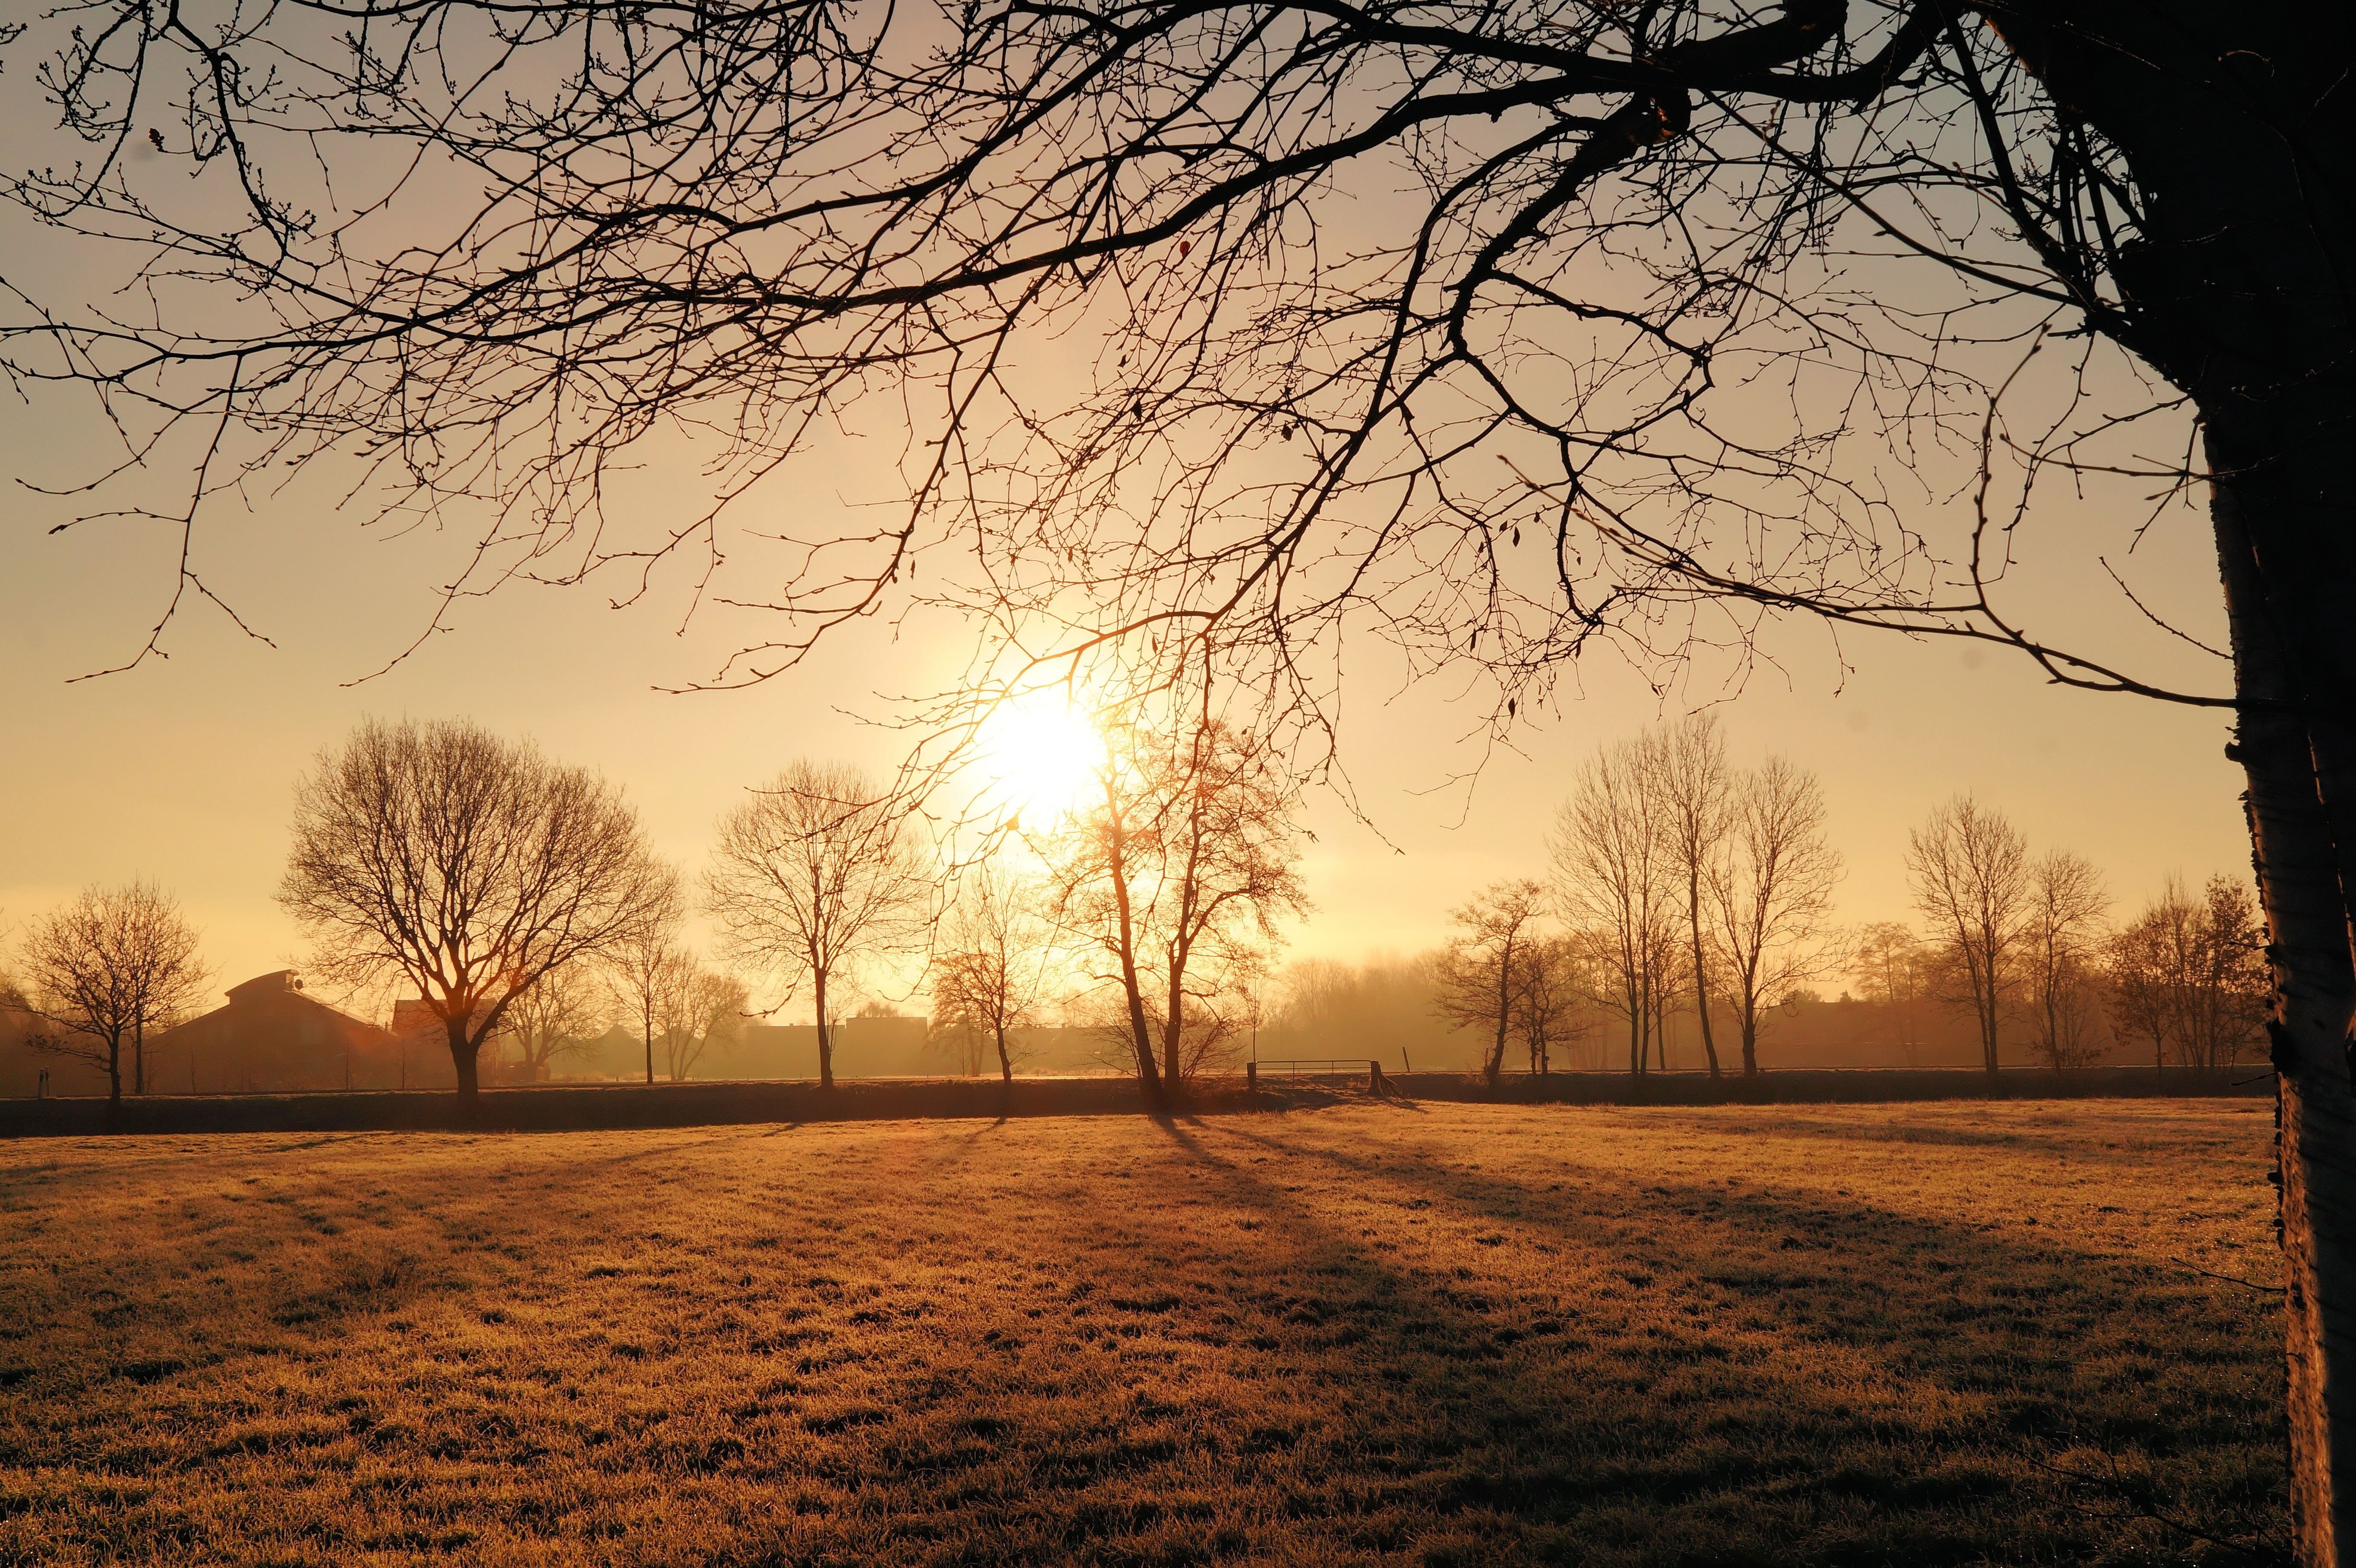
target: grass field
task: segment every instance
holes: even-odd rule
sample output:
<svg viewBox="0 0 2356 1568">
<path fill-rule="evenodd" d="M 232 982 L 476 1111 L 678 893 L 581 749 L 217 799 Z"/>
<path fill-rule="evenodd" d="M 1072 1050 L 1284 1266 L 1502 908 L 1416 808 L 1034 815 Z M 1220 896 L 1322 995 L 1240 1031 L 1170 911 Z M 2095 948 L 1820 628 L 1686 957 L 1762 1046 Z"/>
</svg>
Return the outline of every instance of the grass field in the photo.
<svg viewBox="0 0 2356 1568">
<path fill-rule="evenodd" d="M 1112 1117 L 550 1135 L 28 1140 L 0 1146 L 0 1563 L 915 1563 L 2244 1562 L 2283 1541 L 2276 1297 L 2211 1275 L 2272 1283 L 2267 1106 L 2233 1101 L 1649 1110 L 1368 1106 L 1157 1124 Z"/>
</svg>

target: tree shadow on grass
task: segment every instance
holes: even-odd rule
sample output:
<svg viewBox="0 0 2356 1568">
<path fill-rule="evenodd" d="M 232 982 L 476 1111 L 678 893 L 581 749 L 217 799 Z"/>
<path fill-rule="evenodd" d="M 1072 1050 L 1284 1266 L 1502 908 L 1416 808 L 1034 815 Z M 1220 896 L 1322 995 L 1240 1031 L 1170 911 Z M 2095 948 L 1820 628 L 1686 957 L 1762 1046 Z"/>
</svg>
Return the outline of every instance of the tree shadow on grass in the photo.
<svg viewBox="0 0 2356 1568">
<path fill-rule="evenodd" d="M 48 1316 L 78 1315 L 91 1366 L 0 1391 L 0 1445 L 20 1478 L 0 1500 L 0 1553 L 170 1558 L 170 1541 L 231 1541 L 230 1562 L 339 1562 L 373 1550 L 412 1561 L 793 1563 L 1804 1563 L 2199 1561 L 2210 1551 L 2038 1466 L 2100 1472 L 2109 1455 L 2208 1534 L 2241 1539 L 2279 1520 L 2278 1381 L 2264 1313 L 2074 1236 L 1909 1212 L 1891 1203 L 1759 1184 L 1736 1143 L 1718 1168 L 1742 1180 L 1656 1179 L 1530 1143 L 1510 1152 L 1402 1115 L 1391 1148 L 1336 1142 L 1336 1122 L 1176 1117 L 1162 1123 L 838 1125 L 778 1143 L 766 1130 L 349 1147 L 317 1172 L 284 1150 L 256 1163 L 284 1197 L 211 1231 L 230 1157 L 195 1170 L 188 1220 L 154 1227 L 136 1256 L 63 1245 Z M 232 1248 L 253 1256 L 224 1285 L 206 1355 L 193 1294 Z M 334 1272 L 391 1249 L 414 1255 L 393 1281 Z"/>
<path fill-rule="evenodd" d="M 1357 1363 L 1382 1368 L 1479 1420 L 1424 1453 L 1488 1451 L 1491 1497 L 1528 1527 L 1622 1540 L 1645 1560 L 1858 1561 L 2099 1560 L 2122 1548 L 2121 1518 L 2139 1552 L 2201 1556 L 2211 1539 L 2266 1542 L 2281 1534 L 2280 1371 L 2268 1310 L 2186 1282 L 2185 1272 L 2067 1243 L 2053 1230 L 1937 1220 L 1869 1201 L 1569 1168 L 1557 1192 L 1413 1159 L 1297 1146 L 1226 1125 L 1235 1141 L 1326 1165 L 1353 1186 L 1363 1223 L 1355 1241 L 1334 1228 L 1332 1194 L 1313 1206 L 1267 1186 L 1180 1128 L 1181 1147 L 1233 1173 L 1240 1196 L 1291 1226 L 1352 1290 L 1322 1310 Z M 1381 1239 L 1412 1226 L 1451 1232 L 1414 1264 Z"/>
</svg>

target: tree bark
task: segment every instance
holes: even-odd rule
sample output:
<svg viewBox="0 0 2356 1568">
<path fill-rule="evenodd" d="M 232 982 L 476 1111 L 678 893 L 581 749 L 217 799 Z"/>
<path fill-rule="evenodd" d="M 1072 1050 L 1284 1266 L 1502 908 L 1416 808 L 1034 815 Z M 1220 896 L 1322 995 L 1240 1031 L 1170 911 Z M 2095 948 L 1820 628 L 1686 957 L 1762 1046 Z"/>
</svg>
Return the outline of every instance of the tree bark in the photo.
<svg viewBox="0 0 2356 1568">
<path fill-rule="evenodd" d="M 1709 1077 L 1715 1080 L 1722 1075 L 1716 1049 L 1708 1003 L 1708 994 L 1700 914 L 1697 866 L 1689 866 L 1688 908 L 1690 920 L 1697 1005 L 1699 1030 L 1708 1061 Z"/>
<path fill-rule="evenodd" d="M 1002 1022 L 993 1023 L 993 1031 L 997 1052 L 1001 1065 L 1002 1082 L 1011 1085 L 1012 1080 L 1011 1056 L 1006 1037 L 1006 1031 Z"/>
<path fill-rule="evenodd" d="M 831 1060 L 831 1037 L 827 1007 L 828 976 L 823 966 L 814 964 L 812 968 L 815 998 L 820 1088 L 830 1091 L 835 1085 Z"/>
<path fill-rule="evenodd" d="M 464 1015 L 445 1020 L 446 1036 L 453 1059 L 458 1096 L 462 1105 L 470 1106 L 477 1103 L 479 1095 L 478 1061 L 479 1045 L 466 1037 L 472 1020 L 472 1008 Z"/>
<path fill-rule="evenodd" d="M 2297 1561 L 2309 1565 L 2356 1562 L 2356 1094 L 2351 1094 L 2351 1026 L 2356 1016 L 2356 960 L 2351 960 L 2347 823 L 2356 776 L 2349 763 L 2347 673 L 2356 660 L 2319 658 L 2331 644 L 2346 647 L 2345 627 L 2313 625 L 2298 585 L 2279 581 L 2284 564 L 2296 574 L 2303 550 L 2268 548 L 2276 530 L 2256 517 L 2267 496 L 2285 464 L 2254 462 L 2240 419 L 2230 413 L 2209 429 L 2214 513 L 2235 656 L 2237 692 L 2244 700 L 2234 747 L 2250 783 L 2245 804 L 2276 989 L 2266 1027 L 2278 1085 L 2276 1154 L 2284 1263 L 2293 1533 Z"/>
<path fill-rule="evenodd" d="M 1509 934 L 1502 944 L 1500 958 L 1500 976 L 1497 998 L 1497 1021 L 1494 1038 L 1485 1063 L 1484 1084 L 1493 1091 L 1498 1084 L 1509 1026 L 1511 970 L 1514 939 Z"/>
</svg>

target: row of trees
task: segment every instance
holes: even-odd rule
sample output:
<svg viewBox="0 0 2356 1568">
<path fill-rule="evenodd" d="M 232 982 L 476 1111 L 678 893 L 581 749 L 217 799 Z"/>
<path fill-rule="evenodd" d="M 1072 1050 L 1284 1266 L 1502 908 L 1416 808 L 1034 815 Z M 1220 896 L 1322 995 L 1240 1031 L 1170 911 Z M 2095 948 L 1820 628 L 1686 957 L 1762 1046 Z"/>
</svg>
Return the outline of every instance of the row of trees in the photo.
<svg viewBox="0 0 2356 1568">
<path fill-rule="evenodd" d="M 1036 834 L 999 836 L 996 859 L 948 871 L 916 837 L 901 805 L 851 768 L 798 762 L 723 815 L 699 893 L 730 957 L 773 978 L 787 1000 L 807 986 L 817 1018 L 820 1083 L 834 1083 L 834 1022 L 844 983 L 864 965 L 926 959 L 939 1027 L 991 1040 L 1002 1072 L 1012 1075 L 1009 1033 L 1031 1022 L 1058 987 L 1087 990 L 1150 1093 L 1172 1091 L 1232 1040 L 1244 1017 L 1237 1004 L 1284 914 L 1304 911 L 1290 786 L 1277 759 L 1251 737 L 1207 717 L 1101 752 L 1091 799 Z M 405 983 L 443 1026 L 463 1097 L 476 1094 L 486 1044 L 503 1036 L 537 1066 L 587 1032 L 602 1005 L 637 1026 L 651 1083 L 659 1042 L 672 1077 L 752 1009 L 744 982 L 705 966 L 680 938 L 691 897 L 681 874 L 655 855 L 621 794 L 594 775 L 461 722 L 369 722 L 320 761 L 297 790 L 291 858 L 279 899 L 310 936 L 317 967 L 349 990 Z"/>
<path fill-rule="evenodd" d="M 1657 1064 L 1670 1014 L 1691 1008 L 1712 1076 L 1722 1072 L 1718 1020 L 1731 1022 L 1744 1073 L 1755 1073 L 1763 1008 L 1798 985 L 1838 969 L 1842 955 L 1830 908 L 1841 861 L 1825 837 L 1826 807 L 1816 776 L 1776 756 L 1750 770 L 1731 765 L 1716 717 L 1704 714 L 1601 750 L 1580 770 L 1549 837 L 1550 877 L 1504 880 L 1453 914 L 1460 931 L 1443 957 L 1440 1008 L 1451 1021 L 1489 1034 L 1484 1072 L 1494 1082 L 1510 1041 L 1518 1040 L 1541 1071 L 1550 1051 L 1598 1008 L 1625 1025 L 1630 1072 L 1644 1073 Z"/>
<path fill-rule="evenodd" d="M 1911 1044 L 1919 1004 L 1943 1006 L 1974 1019 L 1987 1071 L 1997 1070 L 2001 1034 L 2024 1024 L 2038 1059 L 2060 1070 L 2094 1059 L 2097 1021 L 2106 1014 L 2114 1036 L 2149 1040 L 2155 1062 L 2211 1068 L 2231 1062 L 2258 1037 L 2267 986 L 2260 926 L 2247 891 L 2221 875 L 2194 897 L 2176 880 L 2123 927 L 2107 921 L 2112 901 L 2095 867 L 2065 849 L 2032 857 L 2016 827 L 1967 795 L 1939 807 L 1910 837 L 1904 862 L 1927 938 L 1895 922 L 1847 933 L 1833 921 L 1832 895 L 1842 864 L 1826 837 L 1826 808 L 1816 775 L 1775 756 L 1749 770 L 1731 767 L 1715 718 L 1702 715 L 1599 752 L 1578 773 L 1549 837 L 1550 876 L 1503 880 L 1461 909 L 1438 971 L 1440 1012 L 1488 1039 L 1484 1072 L 1494 1082 L 1514 1043 L 1543 1072 L 1555 1047 L 1594 1029 L 1600 1014 L 1624 1027 L 1632 1074 L 1658 1065 L 1672 1014 L 1692 1016 L 1711 1075 L 1723 1072 L 1718 1022 L 1729 1022 L 1745 1075 L 1757 1073 L 1759 1035 L 1772 1004 L 1833 975 L 1857 976 L 1868 999 L 1890 1004 Z"/>
<path fill-rule="evenodd" d="M 1432 976 L 1436 1011 L 1484 1039 L 1483 1072 L 1494 1082 L 1515 1046 L 1542 1072 L 1557 1049 L 1607 1026 L 1623 1031 L 1632 1074 L 1663 1066 L 1672 1017 L 1692 1019 L 1710 1073 L 1759 1071 L 1759 1038 L 1772 1003 L 1834 974 L 1852 975 L 1910 1039 L 1924 1004 L 1972 1018 L 1990 1072 L 2008 1027 L 2057 1069 L 2091 1061 L 2104 1017 L 2113 1036 L 2149 1041 L 2155 1061 L 2209 1067 L 2231 1062 L 2255 1036 L 2265 985 L 2258 925 L 2246 891 L 2219 877 L 2195 897 L 2178 884 L 2116 929 L 2096 869 L 2064 849 L 2033 857 L 2008 820 L 1966 796 L 1941 807 L 1909 839 L 1905 864 L 1928 938 L 1892 922 L 1846 933 L 1832 919 L 1839 866 L 1817 777 L 1781 758 L 1735 768 L 1715 720 L 1704 715 L 1601 750 L 1579 771 L 1549 836 L 1550 876 L 1503 881 L 1463 908 Z M 1258 1025 L 1279 921 L 1305 912 L 1291 791 L 1278 761 L 1250 736 L 1209 719 L 1100 752 L 1088 796 L 1037 832 L 1006 834 L 954 875 L 913 835 L 906 815 L 853 769 L 798 762 L 723 816 L 700 891 L 730 957 L 814 1003 L 820 1083 L 834 1083 L 835 1025 L 845 985 L 866 965 L 923 962 L 938 1041 L 1013 1076 L 1015 1035 L 1055 1008 L 1094 1026 L 1153 1095 L 1174 1092 Z M 305 926 L 325 975 L 354 990 L 405 982 L 442 1025 L 462 1095 L 477 1092 L 481 1054 L 497 1041 L 532 1076 L 618 1020 L 643 1041 L 645 1076 L 679 1079 L 755 1014 L 746 981 L 706 963 L 682 941 L 688 884 L 650 850 L 630 806 L 605 782 L 464 723 L 369 723 L 302 782 L 282 901 Z M 35 923 L 25 947 L 29 1008 L 48 1025 L 41 1045 L 88 1059 L 145 1093 L 146 1037 L 191 1006 L 205 981 L 194 932 L 166 895 L 136 883 L 85 894 Z"/>
<path fill-rule="evenodd" d="M 1902 928 L 1869 927 L 1857 967 L 1887 996 L 1925 997 L 1968 1012 L 1978 1027 L 1985 1067 L 1997 1070 L 2000 1028 L 2010 1018 L 2026 1021 L 2036 1056 L 2056 1070 L 2083 1064 L 2093 1058 L 2094 1020 L 2106 1011 L 2115 1036 L 2149 1040 L 2155 1063 L 2211 1068 L 2230 1064 L 2261 1035 L 2268 986 L 2262 926 L 2249 891 L 2231 878 L 2213 876 L 2197 897 L 2172 877 L 2158 896 L 2122 926 L 2107 920 L 2112 901 L 2097 868 L 2065 849 L 2031 857 L 2023 835 L 2006 817 L 1966 795 L 1942 805 L 1912 835 L 1905 858 L 1916 903 L 1933 934 L 1921 944 Z"/>
</svg>

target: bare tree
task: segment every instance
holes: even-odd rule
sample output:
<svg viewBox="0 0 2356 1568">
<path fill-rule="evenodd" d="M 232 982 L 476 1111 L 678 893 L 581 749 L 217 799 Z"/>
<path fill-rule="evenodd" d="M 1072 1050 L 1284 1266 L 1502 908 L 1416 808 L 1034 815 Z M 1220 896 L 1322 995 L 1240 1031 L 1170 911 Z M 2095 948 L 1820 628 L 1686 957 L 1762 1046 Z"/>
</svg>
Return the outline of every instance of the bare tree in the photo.
<svg viewBox="0 0 2356 1568">
<path fill-rule="evenodd" d="M 1058 928 L 1076 933 L 1110 961 L 1111 971 L 1096 978 L 1119 989 L 1141 1083 L 1150 1095 L 1178 1093 L 1191 1069 L 1232 1038 L 1243 987 L 1279 935 L 1277 921 L 1308 910 L 1298 870 L 1301 836 L 1291 821 L 1296 796 L 1282 757 L 1265 741 L 1205 713 L 1183 721 L 1174 738 L 1160 739 L 1141 723 L 1126 745 L 1110 747 L 1098 767 L 1099 801 L 1075 816 L 1040 847 L 1049 869 L 1048 902 Z"/>
<path fill-rule="evenodd" d="M 141 477 L 187 425 L 191 482 L 145 509 L 177 525 L 172 604 L 206 599 L 197 523 L 207 496 L 287 464 L 358 458 L 423 514 L 482 503 L 480 548 L 450 603 L 494 581 L 725 558 L 720 515 L 862 393 L 921 412 L 909 513 L 862 535 L 805 538 L 776 635 L 732 675 L 758 679 L 888 599 L 923 544 L 955 539 L 982 558 L 953 603 L 1059 652 L 1099 637 L 1210 639 L 1313 706 L 1315 647 L 1371 605 L 1388 634 L 1494 671 L 1500 717 L 1585 646 L 1612 642 L 1662 665 L 1732 642 L 1770 609 L 2018 646 L 2056 680 L 2234 711 L 2272 961 L 2282 1088 L 2297 1552 L 2311 1563 L 2355 1553 L 2356 1347 L 2355 877 L 2341 869 L 2356 778 L 2350 510 L 2356 208 L 2337 172 L 2356 132 L 2347 6 L 2112 0 L 1749 6 L 1141 5 L 1103 16 L 1043 6 L 710 9 L 545 0 L 521 32 L 495 0 L 361 8 L 328 0 L 220 9 L 100 0 L 19 23 L 60 130 L 7 190 L 32 219 L 138 246 L 140 312 L 42 303 L 8 329 L 11 379 L 91 386 Z M 2209 493 L 2234 661 L 2230 696 L 2169 683 L 2102 647 L 2061 647 L 2026 633 L 1999 597 L 2040 476 L 2101 482 Z M 726 432 L 712 509 L 634 537 L 600 516 L 609 471 L 683 426 Z M 1933 545 L 1884 481 L 1952 438 L 1984 464 L 1960 537 Z M 1088 375 L 1023 378 L 1024 347 L 1083 320 L 1106 347 Z M 1375 236 L 1332 231 L 1366 179 L 1413 207 Z M 2003 404 L 2035 389 L 2063 411 L 2015 432 Z M 2142 431 L 2182 437 L 2186 457 L 2153 464 Z M 221 202 L 188 204 L 183 171 L 215 176 Z"/>
<path fill-rule="evenodd" d="M 709 1048 L 740 1039 L 749 1013 L 749 990 L 741 979 L 706 967 L 691 953 L 681 950 L 668 955 L 664 982 L 659 988 L 660 1011 L 657 1019 L 657 1036 L 663 1048 L 666 1076 L 672 1083 L 685 1082 Z"/>
<path fill-rule="evenodd" d="M 985 1040 L 994 1048 L 1003 1082 L 1012 1082 L 1012 1032 L 1033 1023 L 1052 971 L 1050 933 L 1034 908 L 1034 890 L 996 866 L 983 865 L 969 876 L 950 912 L 946 950 L 935 958 L 933 987 L 935 1028 L 959 1031 L 976 1043 Z"/>
<path fill-rule="evenodd" d="M 644 1082 L 650 1085 L 655 1082 L 655 1042 L 658 1019 L 669 1006 L 680 975 L 680 928 L 684 913 L 684 891 L 675 868 L 662 868 L 660 885 L 652 891 L 644 921 L 605 956 L 605 976 L 616 1010 L 638 1024 L 642 1039 Z"/>
<path fill-rule="evenodd" d="M 1605 748 L 1584 764 L 1558 816 L 1549 842 L 1556 900 L 1568 924 L 1582 932 L 1596 949 L 1598 999 L 1628 1021 L 1630 1072 L 1647 1072 L 1663 1037 L 1664 1012 L 1676 979 L 1673 960 L 1677 899 L 1672 858 L 1658 814 L 1659 797 L 1651 785 L 1650 749 L 1640 741 Z"/>
<path fill-rule="evenodd" d="M 1758 1074 L 1757 1046 L 1764 1006 L 1809 981 L 1837 970 L 1844 963 L 1831 922 L 1831 892 L 1841 873 L 1841 859 L 1824 837 L 1826 811 L 1817 777 L 1780 757 L 1770 757 L 1760 768 L 1745 772 L 1733 784 L 1728 848 L 1710 867 L 1710 891 L 1719 941 L 1726 958 L 1729 994 L 1739 1020 L 1744 1075 Z"/>
<path fill-rule="evenodd" d="M 1671 869 L 1683 884 L 1683 905 L 1690 944 L 1688 964 L 1697 1022 L 1710 1076 L 1721 1075 L 1709 1010 L 1709 947 L 1703 932 L 1711 912 L 1706 906 L 1706 886 L 1733 824 L 1735 784 L 1715 715 L 1697 715 L 1647 738 L 1648 782 L 1657 799 L 1655 816 L 1667 849 Z"/>
<path fill-rule="evenodd" d="M 908 949 L 920 931 L 933 894 L 925 857 L 912 837 L 899 805 L 854 768 L 798 761 L 723 817 L 705 880 L 707 901 L 721 923 L 732 953 L 782 976 L 789 994 L 806 979 L 812 987 L 822 1087 L 834 1086 L 831 987 L 863 963 Z"/>
<path fill-rule="evenodd" d="M 2213 1068 L 2232 1064 L 2252 1042 L 2262 1037 L 2265 984 L 2261 933 L 2246 892 L 2226 878 L 2213 877 L 2197 899 L 2172 875 L 2158 896 L 2110 939 L 2105 954 L 2112 1014 L 2121 1032 L 2133 1031 L 2151 1040 L 2155 1066 L 2164 1068 L 2171 1055 L 2184 1067 Z"/>
<path fill-rule="evenodd" d="M 2100 874 L 2091 863 L 2068 851 L 2051 849 L 2029 864 L 2019 954 L 2040 1057 L 2057 1071 L 2091 1061 L 2087 1035 L 2096 1009 L 2094 984 L 2104 938 L 2104 917 L 2111 901 Z"/>
<path fill-rule="evenodd" d="M 1527 1052 L 1530 1072 L 1542 1075 L 1552 1072 L 1552 1048 L 1581 1038 L 1593 1026 L 1578 1017 L 1587 991 L 1580 945 L 1568 935 L 1555 934 L 1525 941 L 1513 959 L 1507 1009 L 1513 1031 Z"/>
<path fill-rule="evenodd" d="M 463 1103 L 478 1097 L 478 1054 L 516 1000 L 553 970 L 601 962 L 637 936 L 659 913 L 669 880 L 620 793 L 586 770 L 552 763 L 529 742 L 506 741 L 465 722 L 366 720 L 337 751 L 323 752 L 296 793 L 293 847 L 278 901 L 309 932 L 322 969 L 355 989 L 394 974 L 414 987 L 444 1029 Z"/>
<path fill-rule="evenodd" d="M 1925 991 L 1928 959 L 1921 942 L 1904 923 L 1872 923 L 1864 927 L 1858 937 L 1854 963 L 1863 999 L 1884 1009 L 1908 1065 L 1917 1065 L 1921 1043 L 1916 1009 Z"/>
<path fill-rule="evenodd" d="M 2011 986 L 2027 914 L 2029 889 L 2024 840 L 2005 818 L 1965 794 L 1935 809 L 1924 826 L 1912 833 L 1905 859 L 1917 905 L 1944 948 L 1966 1004 L 1977 1021 L 1985 1070 L 1993 1075 L 1998 1069 L 1998 1032 Z"/>
<path fill-rule="evenodd" d="M 577 1054 L 606 1026 L 604 1004 L 608 998 L 588 976 L 585 965 L 550 971 L 515 997 L 508 1006 L 498 1039 L 514 1047 L 526 1082 L 546 1081 L 557 1057 Z"/>
<path fill-rule="evenodd" d="M 1498 1081 L 1514 1020 L 1514 999 L 1520 956 L 1526 944 L 1538 939 L 1537 928 L 1549 901 L 1547 888 L 1534 880 L 1521 879 L 1495 882 L 1478 898 L 1450 913 L 1458 930 L 1451 935 L 1438 968 L 1434 1007 L 1443 1019 L 1461 1027 L 1483 1029 L 1492 1037 L 1483 1061 L 1483 1081 L 1494 1089 Z"/>
<path fill-rule="evenodd" d="M 28 1009 L 46 1028 L 31 1040 L 37 1050 L 90 1061 L 108 1073 L 110 1104 L 121 1104 L 125 1046 L 131 1052 L 134 1093 L 145 1093 L 145 1036 L 194 1005 L 208 975 L 197 957 L 198 937 L 173 900 L 148 882 L 134 880 L 116 889 L 87 888 L 71 902 L 34 921 L 23 944 Z"/>
</svg>

